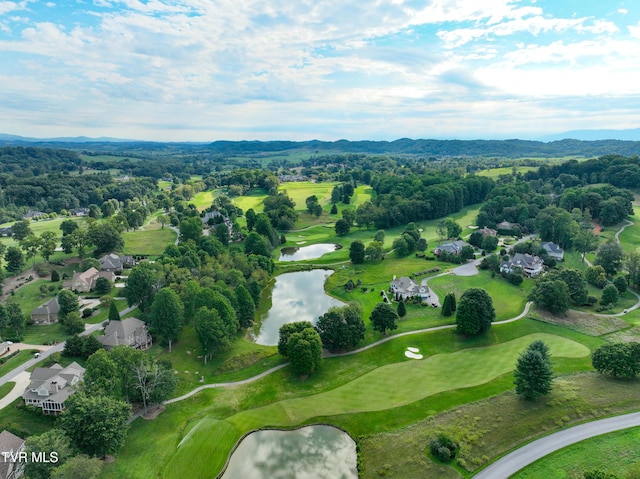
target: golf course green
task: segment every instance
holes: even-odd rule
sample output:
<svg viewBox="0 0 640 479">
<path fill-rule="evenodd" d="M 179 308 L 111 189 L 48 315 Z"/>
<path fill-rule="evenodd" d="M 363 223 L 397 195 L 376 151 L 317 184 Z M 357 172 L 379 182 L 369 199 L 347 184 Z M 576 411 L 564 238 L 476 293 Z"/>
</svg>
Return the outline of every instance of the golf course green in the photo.
<svg viewBox="0 0 640 479">
<path fill-rule="evenodd" d="M 518 356 L 531 342 L 541 339 L 549 346 L 552 357 L 580 358 L 590 354 L 589 348 L 573 340 L 546 333 L 535 333 L 489 347 L 470 348 L 448 354 L 439 354 L 420 360 L 408 360 L 403 356 L 398 358 L 399 362 L 385 365 L 332 390 L 309 396 L 280 401 L 263 407 L 247 410 L 224 419 L 207 417 L 192 426 L 180 442 L 163 476 L 168 478 L 181 477 L 212 477 L 222 469 L 233 446 L 244 434 L 266 427 L 293 427 L 315 417 L 383 410 L 405 405 L 444 391 L 470 387 L 485 383 L 512 370 Z"/>
</svg>

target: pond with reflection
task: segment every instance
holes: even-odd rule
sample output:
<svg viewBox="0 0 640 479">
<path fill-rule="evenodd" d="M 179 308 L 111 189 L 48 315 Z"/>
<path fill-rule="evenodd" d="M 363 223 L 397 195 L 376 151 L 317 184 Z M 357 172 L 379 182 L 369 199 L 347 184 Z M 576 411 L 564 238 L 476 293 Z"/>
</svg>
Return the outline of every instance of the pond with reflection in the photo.
<svg viewBox="0 0 640 479">
<path fill-rule="evenodd" d="M 290 431 L 267 430 L 257 431 L 245 437 L 233 453 L 222 479 L 250 478 L 255 479 L 357 479 L 356 456 L 356 445 L 349 435 L 337 428 L 324 425 L 314 425 Z"/>
<path fill-rule="evenodd" d="M 317 269 L 309 271 L 295 272 L 278 275 L 275 279 L 275 283 L 271 291 L 271 307 L 267 313 L 262 316 L 254 331 L 255 342 L 262 345 L 278 345 L 279 329 L 283 324 L 299 321 L 309 321 L 315 324 L 319 316 L 323 315 L 331 306 L 344 306 L 342 302 L 327 295 L 324 290 L 324 282 L 334 271 L 324 269 Z"/>
<path fill-rule="evenodd" d="M 286 247 L 281 249 L 279 260 L 285 262 L 303 260 L 319 258 L 326 253 L 339 249 L 339 245 L 333 244 L 325 244 L 321 243 L 312 245 L 300 247 Z"/>
</svg>

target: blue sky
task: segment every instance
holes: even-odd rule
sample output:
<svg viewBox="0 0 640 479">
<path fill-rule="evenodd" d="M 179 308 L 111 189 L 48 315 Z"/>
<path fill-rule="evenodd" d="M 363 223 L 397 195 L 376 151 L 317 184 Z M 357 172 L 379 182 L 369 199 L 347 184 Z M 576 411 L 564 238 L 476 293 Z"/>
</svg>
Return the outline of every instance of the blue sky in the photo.
<svg viewBox="0 0 640 479">
<path fill-rule="evenodd" d="M 575 129 L 636 128 L 640 126 L 640 14 L 637 0 L 366 0 L 66 0 L 62 1 L 0 0 L 0 132 L 39 137 L 87 135 L 169 141 L 200 141 L 254 139 L 392 140 L 399 138 L 531 138 Z"/>
</svg>

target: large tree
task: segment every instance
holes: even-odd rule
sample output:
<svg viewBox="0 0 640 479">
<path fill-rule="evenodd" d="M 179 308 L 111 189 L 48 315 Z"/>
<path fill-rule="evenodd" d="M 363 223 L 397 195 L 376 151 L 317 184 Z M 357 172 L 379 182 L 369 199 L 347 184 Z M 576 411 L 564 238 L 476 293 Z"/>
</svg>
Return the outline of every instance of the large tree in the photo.
<svg viewBox="0 0 640 479">
<path fill-rule="evenodd" d="M 21 249 L 15 246 L 9 246 L 6 251 L 4 258 L 6 262 L 6 270 L 11 273 L 19 273 L 24 265 L 24 255 L 21 250 Z"/>
<path fill-rule="evenodd" d="M 22 339 L 26 325 L 26 319 L 19 303 L 13 299 L 6 302 L 7 328 L 13 333 L 13 339 L 20 341 Z"/>
<path fill-rule="evenodd" d="M 615 275 L 621 268 L 624 256 L 621 246 L 615 241 L 611 240 L 599 246 L 596 252 L 596 257 L 594 263 L 596 265 L 601 265 L 609 276 Z"/>
<path fill-rule="evenodd" d="M 197 243 L 202 235 L 203 229 L 202 219 L 198 216 L 194 216 L 185 219 L 181 221 L 179 229 L 180 229 L 180 240 L 185 242 L 191 239 Z"/>
<path fill-rule="evenodd" d="M 16 241 L 20 241 L 22 240 L 31 234 L 33 234 L 31 229 L 29 220 L 22 220 L 20 221 L 16 221 L 12 226 L 11 234 Z"/>
<path fill-rule="evenodd" d="M 322 355 L 322 342 L 318 333 L 313 327 L 308 327 L 301 331 L 291 335 L 288 342 L 288 350 L 287 355 L 291 363 L 291 367 L 294 374 L 304 377 L 315 372 L 321 363 Z"/>
<path fill-rule="evenodd" d="M 128 306 L 138 305 L 141 311 L 148 312 L 153 300 L 155 289 L 157 282 L 157 277 L 156 272 L 151 264 L 143 262 L 132 269 L 127 279 L 124 294 L 127 299 Z"/>
<path fill-rule="evenodd" d="M 59 314 L 60 322 L 63 324 L 68 314 L 74 312 L 79 311 L 80 307 L 78 296 L 76 293 L 68 289 L 62 289 L 58 294 L 57 299 L 59 307 Z"/>
<path fill-rule="evenodd" d="M 109 221 L 95 222 L 91 223 L 88 232 L 88 242 L 96 247 L 95 253 L 98 255 L 120 250 L 124 247 L 124 241 L 121 234 L 121 231 L 114 221 L 110 220 Z M 76 235 L 81 230 L 78 230 L 72 234 Z M 76 245 L 80 251 L 80 246 Z M 83 239 L 83 245 L 85 244 Z"/>
<path fill-rule="evenodd" d="M 351 241 L 349 255 L 350 259 L 353 264 L 360 264 L 364 263 L 365 257 L 365 248 L 363 242 L 359 240 L 356 240 L 352 242 Z"/>
<path fill-rule="evenodd" d="M 131 373 L 134 390 L 139 394 L 138 398 L 142 400 L 145 415 L 147 413 L 147 409 L 150 404 L 158 404 L 169 398 L 173 393 L 177 384 L 177 379 L 172 369 L 162 362 L 156 361 L 147 357 L 137 362 L 133 367 Z"/>
<path fill-rule="evenodd" d="M 77 392 L 66 400 L 66 409 L 59 417 L 58 424 L 65 433 L 82 452 L 92 456 L 98 456 L 103 457 L 120 449 L 124 442 L 128 428 L 128 420 L 131 415 L 131 407 L 126 402 L 105 396 L 88 396 L 81 392 Z"/>
<path fill-rule="evenodd" d="M 25 252 L 27 258 L 32 258 L 33 262 L 31 266 L 35 268 L 35 260 L 36 256 L 40 250 L 43 243 L 41 238 L 32 233 L 26 237 L 19 241 L 19 245 Z"/>
<path fill-rule="evenodd" d="M 106 350 L 100 349 L 90 356 L 87 360 L 85 374 L 83 380 L 85 389 L 89 395 L 99 395 L 120 397 L 118 370 L 117 365 Z"/>
<path fill-rule="evenodd" d="M 57 462 L 45 461 L 27 461 L 24 470 L 26 476 L 30 479 L 49 479 L 54 469 L 62 465 L 74 455 L 75 451 L 68 436 L 62 430 L 57 428 L 53 428 L 40 435 L 35 436 L 30 436 L 25 443 L 25 449 L 30 459 L 34 453 L 38 457 L 41 453 L 47 458 L 51 458 L 50 454 L 54 451 L 57 455 Z"/>
<path fill-rule="evenodd" d="M 40 239 L 41 242 L 39 252 L 46 262 L 49 262 L 50 257 L 53 255 L 58 244 L 58 239 L 56 233 L 50 231 L 46 231 L 41 234 Z"/>
<path fill-rule="evenodd" d="M 592 353 L 592 365 L 598 372 L 616 377 L 629 378 L 633 378 L 637 376 L 640 371 L 640 345 L 637 343 L 615 343 L 602 345 Z"/>
<path fill-rule="evenodd" d="M 331 352 L 346 350 L 355 346 L 360 340 L 364 339 L 365 325 L 361 317 L 362 313 L 361 306 L 357 303 L 352 303 L 344 307 L 332 307 L 323 315 L 319 317 L 316 327 L 324 346 Z"/>
<path fill-rule="evenodd" d="M 548 394 L 552 387 L 553 375 L 548 346 L 543 342 L 538 340 L 531 344 L 526 351 L 522 353 L 518 359 L 514 373 L 516 393 L 529 400 L 535 399 L 540 396 Z"/>
<path fill-rule="evenodd" d="M 236 295 L 238 304 L 237 313 L 237 317 L 241 327 L 246 328 L 251 327 L 255 318 L 255 305 L 250 293 L 244 285 L 239 285 L 236 289 Z"/>
<path fill-rule="evenodd" d="M 480 288 L 470 288 L 464 292 L 461 296 L 456 309 L 456 323 L 458 332 L 468 336 L 483 334 L 489 330 L 492 322 L 495 318 L 495 311 L 493 305 L 492 299 L 484 289 Z"/>
<path fill-rule="evenodd" d="M 441 315 L 447 317 L 452 315 L 456 310 L 456 300 L 455 293 L 450 292 L 445 295 L 441 311 Z"/>
<path fill-rule="evenodd" d="M 569 308 L 569 301 L 570 297 L 568 285 L 563 281 L 559 280 L 541 280 L 537 282 L 535 286 L 531 291 L 528 298 L 533 301 L 537 306 L 547 310 L 555 314 L 564 314 Z"/>
<path fill-rule="evenodd" d="M 162 343 L 169 346 L 169 351 L 171 353 L 172 343 L 178 340 L 183 326 L 183 319 L 184 307 L 177 293 L 173 290 L 169 288 L 162 288 L 155 296 L 151 309 L 151 324 L 153 331 L 160 335 Z"/>
<path fill-rule="evenodd" d="M 51 474 L 50 479 L 96 479 L 100 476 L 103 466 L 103 462 L 97 458 L 92 458 L 83 454 L 68 459 L 65 463 L 54 469 Z"/>
<path fill-rule="evenodd" d="M 377 304 L 372 311 L 370 318 L 373 325 L 373 329 L 382 333 L 382 334 L 386 334 L 387 330 L 393 330 L 397 329 L 397 325 L 398 313 L 392 308 L 390 304 L 382 302 Z"/>
<path fill-rule="evenodd" d="M 349 233 L 350 229 L 350 225 L 347 221 L 343 219 L 340 219 L 336 221 L 335 226 L 335 231 L 338 236 L 345 236 Z"/>
<path fill-rule="evenodd" d="M 207 360 L 212 357 L 216 350 L 224 349 L 230 345 L 231 337 L 227 326 L 216 309 L 210 309 L 202 306 L 195 314 L 194 323 L 197 336 L 203 350 L 203 356 L 205 365 L 207 364 Z"/>
</svg>

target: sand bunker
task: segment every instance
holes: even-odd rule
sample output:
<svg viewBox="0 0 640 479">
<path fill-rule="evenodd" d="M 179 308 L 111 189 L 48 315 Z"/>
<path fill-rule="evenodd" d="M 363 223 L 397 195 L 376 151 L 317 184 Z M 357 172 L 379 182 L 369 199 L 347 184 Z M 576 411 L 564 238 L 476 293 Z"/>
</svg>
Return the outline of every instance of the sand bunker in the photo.
<svg viewBox="0 0 640 479">
<path fill-rule="evenodd" d="M 407 358 L 414 359 L 423 359 L 423 355 L 419 353 L 419 348 L 413 347 L 407 347 L 407 350 L 405 351 L 405 355 Z"/>
</svg>

